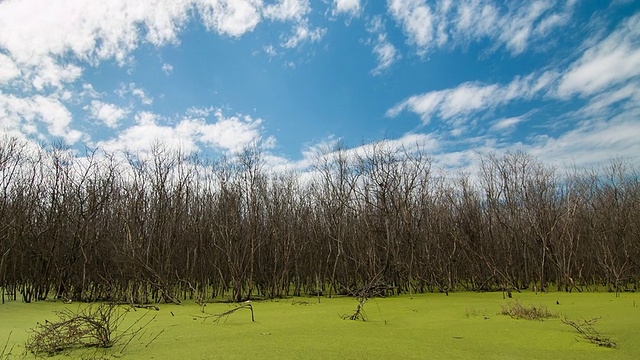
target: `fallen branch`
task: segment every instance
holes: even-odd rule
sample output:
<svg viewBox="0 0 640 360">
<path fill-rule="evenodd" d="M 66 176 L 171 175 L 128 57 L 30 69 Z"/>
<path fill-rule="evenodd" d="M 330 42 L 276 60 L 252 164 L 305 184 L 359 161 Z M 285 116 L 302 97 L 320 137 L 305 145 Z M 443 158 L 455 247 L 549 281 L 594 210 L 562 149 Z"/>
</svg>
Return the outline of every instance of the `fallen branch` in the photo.
<svg viewBox="0 0 640 360">
<path fill-rule="evenodd" d="M 0 360 L 7 359 L 9 359 L 9 355 L 10 355 L 13 349 L 13 345 L 9 350 L 9 352 L 6 352 L 12 333 L 12 331 L 10 331 L 6 341 L 2 349 L 2 351 L 0 351 Z"/>
<path fill-rule="evenodd" d="M 599 318 L 593 318 L 589 320 L 583 319 L 583 323 L 581 324 L 576 323 L 566 318 L 560 319 L 563 323 L 572 327 L 584 338 L 590 342 L 597 345 L 602 347 L 615 348 L 616 344 L 611 338 L 601 335 L 593 326 Z"/>
<path fill-rule="evenodd" d="M 251 312 L 251 321 L 255 323 L 254 315 L 254 311 L 252 305 L 249 303 L 245 303 L 241 305 L 229 310 L 219 314 L 215 314 L 204 316 L 196 316 L 203 319 L 203 324 L 207 319 L 212 318 L 213 318 L 215 322 L 219 322 L 221 320 L 220 319 L 224 318 L 226 323 L 227 318 L 232 314 L 240 310 L 245 309 L 249 309 Z"/>
<path fill-rule="evenodd" d="M 342 315 L 338 315 L 344 320 L 358 320 L 367 321 L 365 312 L 364 311 L 364 304 L 370 299 L 366 298 L 359 298 L 357 307 L 354 313 L 350 315 L 346 314 Z"/>
</svg>

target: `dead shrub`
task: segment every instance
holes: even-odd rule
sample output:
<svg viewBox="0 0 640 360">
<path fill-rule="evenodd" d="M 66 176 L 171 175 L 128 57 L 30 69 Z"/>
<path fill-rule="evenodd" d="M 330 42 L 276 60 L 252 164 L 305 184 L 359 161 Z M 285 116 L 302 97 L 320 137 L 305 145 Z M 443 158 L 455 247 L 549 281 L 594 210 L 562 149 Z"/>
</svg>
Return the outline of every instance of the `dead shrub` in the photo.
<svg viewBox="0 0 640 360">
<path fill-rule="evenodd" d="M 145 316 L 138 319 L 124 331 L 117 330 L 122 324 L 129 309 L 124 309 L 112 304 L 93 304 L 83 308 L 79 306 L 78 310 L 68 309 L 55 312 L 57 319 L 53 321 L 46 320 L 43 324 L 39 322 L 35 328 L 31 329 L 25 348 L 37 356 L 52 356 L 62 351 L 80 348 L 109 348 L 122 340 L 127 340 L 121 350 L 147 325 L 152 321 L 154 317 L 137 329 L 133 329 Z"/>
<path fill-rule="evenodd" d="M 546 306 L 542 304 L 538 306 L 534 305 L 525 305 L 520 302 L 516 300 L 501 305 L 501 310 L 500 314 L 504 315 L 508 315 L 514 319 L 537 320 L 542 320 L 546 318 L 557 318 L 558 316 L 556 313 L 550 312 Z"/>
</svg>

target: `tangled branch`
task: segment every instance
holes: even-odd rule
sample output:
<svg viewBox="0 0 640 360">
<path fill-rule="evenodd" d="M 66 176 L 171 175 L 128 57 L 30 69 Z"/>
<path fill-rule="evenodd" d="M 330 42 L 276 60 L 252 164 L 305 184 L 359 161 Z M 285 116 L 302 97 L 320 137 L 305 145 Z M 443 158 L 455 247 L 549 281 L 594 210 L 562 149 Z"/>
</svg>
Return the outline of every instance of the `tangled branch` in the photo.
<svg viewBox="0 0 640 360">
<path fill-rule="evenodd" d="M 138 319 L 124 331 L 117 331 L 123 322 L 128 311 L 112 304 L 94 304 L 77 310 L 67 309 L 55 312 L 58 319 L 52 322 L 47 320 L 43 323 L 38 323 L 36 327 L 31 330 L 25 348 L 37 356 L 52 356 L 62 351 L 77 348 L 109 348 L 127 336 L 129 340 L 124 344 L 123 350 L 135 336 L 156 317 L 153 317 L 138 329 L 133 329 L 145 316 Z"/>
</svg>

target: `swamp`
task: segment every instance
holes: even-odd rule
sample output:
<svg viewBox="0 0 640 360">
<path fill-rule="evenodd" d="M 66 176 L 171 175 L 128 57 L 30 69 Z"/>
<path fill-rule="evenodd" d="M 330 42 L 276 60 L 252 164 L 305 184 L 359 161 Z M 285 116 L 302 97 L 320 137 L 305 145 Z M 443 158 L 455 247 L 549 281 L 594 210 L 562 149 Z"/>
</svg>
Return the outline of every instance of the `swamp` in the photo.
<svg viewBox="0 0 640 360">
<path fill-rule="evenodd" d="M 0 298 L 0 359 L 45 356 L 92 358 L 488 358 L 639 358 L 640 300 L 636 292 L 640 275 L 640 180 L 634 167 L 617 160 L 602 168 L 562 173 L 521 152 L 481 156 L 476 174 L 445 174 L 434 170 L 426 152 L 377 144 L 366 152 L 353 154 L 340 146 L 319 154 L 306 177 L 269 171 L 258 148 L 249 147 L 230 158 L 201 159 L 168 150 L 159 144 L 148 157 L 90 151 L 82 155 L 59 146 L 35 151 L 15 138 L 0 143 Z M 64 343 L 77 338 L 81 346 Z M 64 340 L 48 336 L 60 333 Z"/>
<path fill-rule="evenodd" d="M 51 358 L 91 358 L 164 359 L 168 358 L 215 359 L 285 358 L 312 359 L 338 358 L 345 359 L 423 359 L 427 358 L 492 359 L 546 358 L 561 359 L 637 359 L 640 355 L 640 295 L 627 292 L 618 297 L 606 292 L 578 293 L 553 292 L 545 293 L 522 292 L 504 300 L 500 292 L 488 293 L 458 292 L 447 295 L 434 293 L 370 299 L 364 306 L 366 321 L 343 320 L 340 315 L 353 313 L 358 301 L 349 297 L 324 298 L 310 297 L 253 301 L 254 323 L 249 310 L 236 311 L 220 321 L 205 316 L 235 308 L 239 304 L 209 303 L 204 307 L 189 300 L 181 305 L 169 304 L 158 305 L 159 310 L 145 309 L 129 310 L 124 321 L 130 323 L 141 317 L 153 319 L 123 350 L 121 343 L 107 349 L 85 348 L 62 352 Z M 45 320 L 54 320 L 53 310 L 88 306 L 83 304 L 46 301 L 30 304 L 15 301 L 0 306 L 0 336 L 7 345 L 3 359 L 34 358 L 32 354 L 25 355 L 24 344 L 30 334 L 26 330 Z M 556 316 L 539 320 L 523 320 L 500 314 L 501 306 L 515 301 L 526 305 L 544 306 Z M 615 349 L 590 343 L 573 328 L 562 323 L 563 318 L 575 320 L 599 318 L 593 326 L 601 335 L 615 341 Z"/>
</svg>

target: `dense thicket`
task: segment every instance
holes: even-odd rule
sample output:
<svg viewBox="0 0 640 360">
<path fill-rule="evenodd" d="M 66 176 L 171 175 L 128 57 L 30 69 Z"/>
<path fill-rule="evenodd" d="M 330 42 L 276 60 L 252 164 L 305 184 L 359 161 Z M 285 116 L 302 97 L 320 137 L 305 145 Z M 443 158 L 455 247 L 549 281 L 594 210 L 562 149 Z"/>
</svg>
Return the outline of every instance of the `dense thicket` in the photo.
<svg viewBox="0 0 640 360">
<path fill-rule="evenodd" d="M 478 174 L 433 173 L 430 159 L 421 151 L 396 149 L 383 142 L 359 151 L 337 148 L 318 156 L 312 171 L 302 174 L 269 171 L 256 148 L 249 148 L 234 157 L 202 160 L 157 147 L 147 156 L 125 156 L 90 153 L 78 156 L 61 148 L 35 150 L 19 140 L 4 140 L 0 146 L 0 285 L 3 299 L 21 297 L 25 301 L 53 296 L 69 300 L 107 300 L 132 302 L 175 301 L 194 296 L 202 300 L 219 297 L 237 301 L 256 296 L 275 297 L 287 295 L 348 293 L 365 285 L 380 285 L 398 292 L 451 291 L 458 289 L 485 290 L 534 288 L 540 291 L 552 286 L 569 291 L 603 286 L 613 291 L 635 289 L 640 277 L 640 184 L 637 172 L 617 161 L 605 168 L 561 174 L 521 152 L 481 157 Z"/>
</svg>

